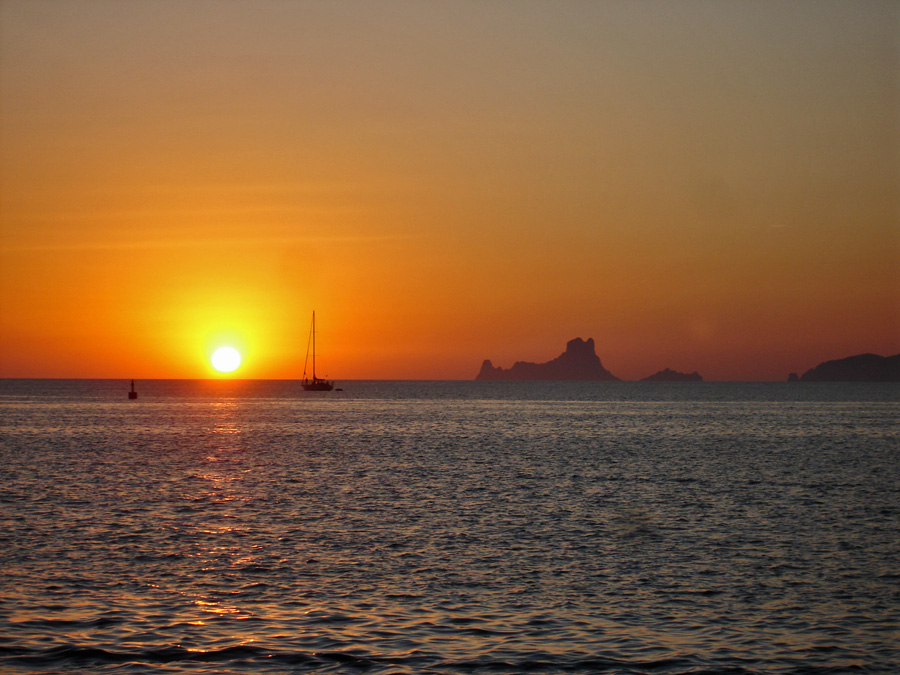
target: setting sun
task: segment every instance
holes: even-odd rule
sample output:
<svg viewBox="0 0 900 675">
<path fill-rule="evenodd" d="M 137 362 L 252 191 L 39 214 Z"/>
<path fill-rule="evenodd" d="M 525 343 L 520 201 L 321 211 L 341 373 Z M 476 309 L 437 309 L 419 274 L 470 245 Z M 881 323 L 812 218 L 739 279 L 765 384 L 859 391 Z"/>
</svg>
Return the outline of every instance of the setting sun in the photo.
<svg viewBox="0 0 900 675">
<path fill-rule="evenodd" d="M 225 373 L 231 372 L 235 370 L 240 366 L 241 360 L 241 356 L 238 351 L 231 347 L 221 347 L 212 354 L 211 361 L 212 365 L 217 371 Z"/>
</svg>

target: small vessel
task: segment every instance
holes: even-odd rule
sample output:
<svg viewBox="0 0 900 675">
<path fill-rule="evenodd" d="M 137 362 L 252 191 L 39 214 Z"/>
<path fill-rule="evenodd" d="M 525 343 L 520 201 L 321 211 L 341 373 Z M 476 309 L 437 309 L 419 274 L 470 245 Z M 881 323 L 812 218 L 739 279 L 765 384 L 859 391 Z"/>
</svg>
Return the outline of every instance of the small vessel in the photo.
<svg viewBox="0 0 900 675">
<path fill-rule="evenodd" d="M 128 392 L 128 397 L 129 399 L 133 400 L 138 398 L 138 394 L 135 389 L 135 384 L 133 378 L 131 381 L 131 389 L 129 393 Z"/>
<path fill-rule="evenodd" d="M 309 391 L 331 391 L 334 387 L 334 382 L 316 377 L 316 364 L 315 311 L 312 312 L 312 320 L 307 350 L 306 359 L 304 366 L 302 385 L 304 390 Z M 312 352 L 312 379 L 307 379 L 307 366 L 309 361 L 310 349 L 310 345 Z"/>
</svg>

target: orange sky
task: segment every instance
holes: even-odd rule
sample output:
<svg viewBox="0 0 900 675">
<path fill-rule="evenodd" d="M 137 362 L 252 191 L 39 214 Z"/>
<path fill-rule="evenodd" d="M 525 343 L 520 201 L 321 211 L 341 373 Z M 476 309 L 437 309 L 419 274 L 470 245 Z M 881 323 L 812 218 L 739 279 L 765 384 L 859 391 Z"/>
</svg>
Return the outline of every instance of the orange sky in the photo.
<svg viewBox="0 0 900 675">
<path fill-rule="evenodd" d="M 900 5 L 894 2 L 698 2 L 371 2 L 60 0 L 4 0 L 0 5 L 0 377 L 207 377 L 211 349 L 228 342 L 244 353 L 240 377 L 293 378 L 301 376 L 311 310 L 318 313 L 321 374 L 342 379 L 473 379 L 485 357 L 506 368 L 516 360 L 549 361 L 574 337 L 594 337 L 602 363 L 623 380 L 641 378 L 665 367 L 701 373 L 708 380 L 778 380 L 828 359 L 864 352 L 900 353 Z"/>
</svg>

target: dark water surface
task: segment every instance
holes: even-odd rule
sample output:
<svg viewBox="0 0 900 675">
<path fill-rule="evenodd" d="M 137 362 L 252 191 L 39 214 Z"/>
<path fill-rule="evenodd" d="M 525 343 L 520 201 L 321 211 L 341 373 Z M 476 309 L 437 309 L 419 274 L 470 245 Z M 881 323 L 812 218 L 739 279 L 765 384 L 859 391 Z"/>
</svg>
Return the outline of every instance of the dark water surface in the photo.
<svg viewBox="0 0 900 675">
<path fill-rule="evenodd" d="M 900 666 L 900 390 L 896 385 L 592 383 L 346 382 L 342 393 L 303 393 L 296 382 L 138 382 L 141 399 L 128 402 L 126 381 L 4 381 L 0 391 L 0 673 L 185 673 L 897 673 Z"/>
</svg>

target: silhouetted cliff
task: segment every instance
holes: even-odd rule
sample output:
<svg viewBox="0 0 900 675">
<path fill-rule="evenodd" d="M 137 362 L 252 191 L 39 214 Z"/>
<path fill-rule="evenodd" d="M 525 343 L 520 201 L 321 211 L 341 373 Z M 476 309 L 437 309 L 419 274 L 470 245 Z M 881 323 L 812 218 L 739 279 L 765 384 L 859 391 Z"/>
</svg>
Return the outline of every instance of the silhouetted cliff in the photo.
<svg viewBox="0 0 900 675">
<path fill-rule="evenodd" d="M 900 354 L 888 357 L 884 357 L 873 354 L 862 354 L 841 359 L 824 362 L 806 372 L 798 379 L 794 373 L 788 381 L 821 382 L 831 381 L 846 382 L 860 381 L 877 382 L 900 382 Z"/>
<path fill-rule="evenodd" d="M 485 360 L 475 380 L 569 380 L 614 381 L 620 380 L 603 367 L 596 353 L 593 339 L 584 340 L 577 338 L 567 343 L 565 352 L 555 359 L 545 363 L 516 362 L 510 369 L 494 367 L 490 360 Z"/>
<path fill-rule="evenodd" d="M 696 372 L 689 374 L 678 372 L 667 368 L 643 379 L 640 381 L 673 382 L 685 382 L 690 381 L 699 382 L 703 381 L 702 376 Z"/>
</svg>

